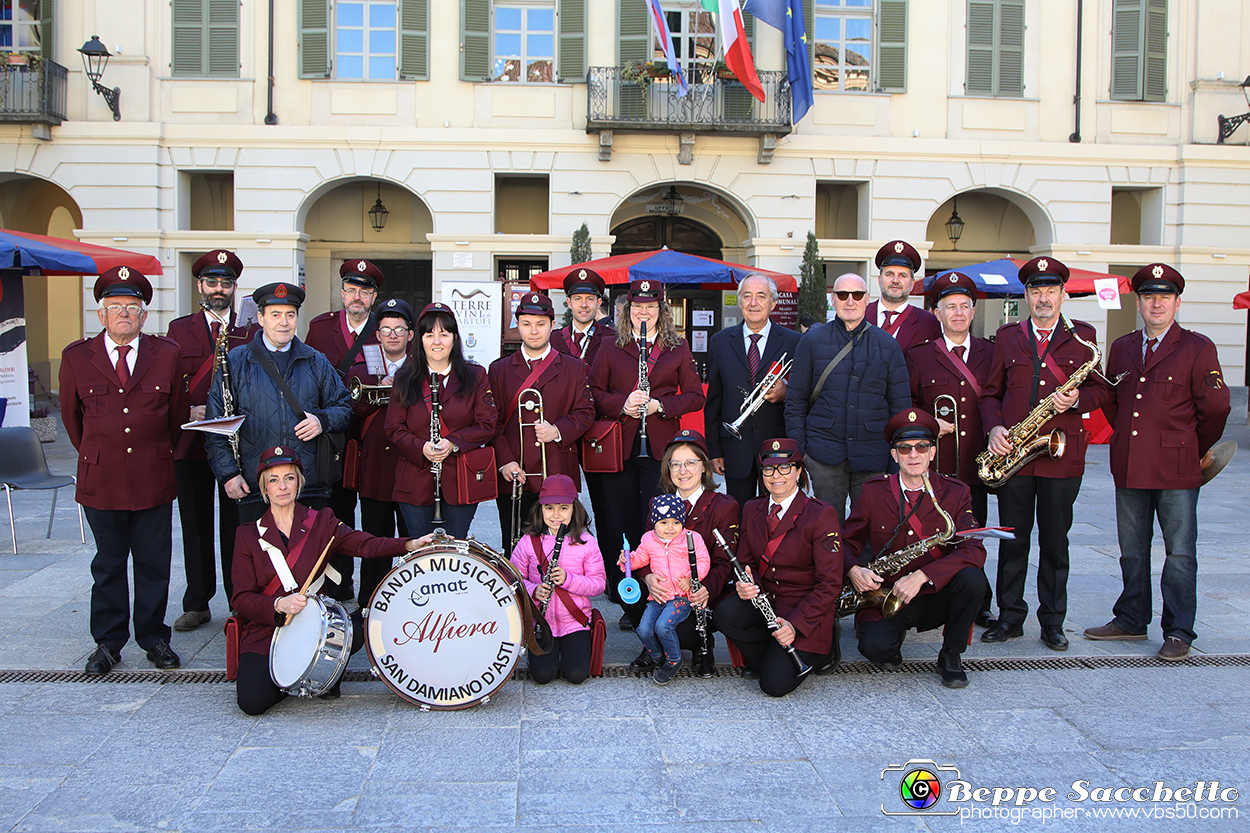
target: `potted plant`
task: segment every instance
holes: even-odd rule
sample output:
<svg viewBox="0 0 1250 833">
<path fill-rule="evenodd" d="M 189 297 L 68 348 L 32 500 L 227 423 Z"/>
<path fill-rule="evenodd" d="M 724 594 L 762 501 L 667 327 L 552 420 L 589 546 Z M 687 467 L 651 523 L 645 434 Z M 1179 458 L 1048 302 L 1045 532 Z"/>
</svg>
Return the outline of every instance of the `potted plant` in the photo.
<svg viewBox="0 0 1250 833">
<path fill-rule="evenodd" d="M 51 415 L 49 408 L 33 408 L 30 413 L 30 427 L 35 431 L 41 442 L 46 443 L 55 442 L 57 438 L 57 418 Z"/>
</svg>

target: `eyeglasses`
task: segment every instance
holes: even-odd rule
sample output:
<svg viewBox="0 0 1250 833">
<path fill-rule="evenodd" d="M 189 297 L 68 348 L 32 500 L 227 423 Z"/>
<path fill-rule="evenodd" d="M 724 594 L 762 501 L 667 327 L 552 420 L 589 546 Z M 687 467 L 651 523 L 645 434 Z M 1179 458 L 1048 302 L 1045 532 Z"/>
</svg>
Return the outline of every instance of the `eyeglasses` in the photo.
<svg viewBox="0 0 1250 833">
<path fill-rule="evenodd" d="M 785 476 L 790 474 L 794 468 L 794 464 L 790 463 L 785 464 L 762 466 L 760 468 L 760 472 L 763 476 L 768 477 L 778 474 Z"/>
<path fill-rule="evenodd" d="M 868 292 L 864 291 L 848 291 L 844 290 L 835 292 L 836 297 L 841 301 L 845 301 L 851 298 L 857 301 L 862 300 Z"/>
<path fill-rule="evenodd" d="M 350 296 L 371 297 L 377 293 L 375 289 L 361 287 L 343 287 L 341 292 L 345 295 Z"/>
<path fill-rule="evenodd" d="M 694 470 L 702 465 L 702 461 L 697 459 L 683 461 L 671 460 L 668 464 L 670 471 Z"/>
<path fill-rule="evenodd" d="M 118 315 L 124 310 L 132 315 L 136 315 L 143 311 L 143 307 L 138 304 L 111 304 L 104 307 L 106 313 L 113 315 Z"/>
<path fill-rule="evenodd" d="M 922 454 L 933 448 L 935 444 L 931 442 L 926 442 L 922 441 L 914 444 L 895 444 L 894 449 L 902 456 L 909 456 L 913 451 Z"/>
<path fill-rule="evenodd" d="M 225 278 L 216 278 L 208 277 L 200 279 L 204 286 L 211 289 L 220 287 L 224 289 L 232 289 L 236 284 L 236 280 Z"/>
<path fill-rule="evenodd" d="M 410 332 L 409 328 L 403 327 L 377 327 L 377 333 L 384 337 L 389 337 L 406 334 L 406 333 Z"/>
</svg>

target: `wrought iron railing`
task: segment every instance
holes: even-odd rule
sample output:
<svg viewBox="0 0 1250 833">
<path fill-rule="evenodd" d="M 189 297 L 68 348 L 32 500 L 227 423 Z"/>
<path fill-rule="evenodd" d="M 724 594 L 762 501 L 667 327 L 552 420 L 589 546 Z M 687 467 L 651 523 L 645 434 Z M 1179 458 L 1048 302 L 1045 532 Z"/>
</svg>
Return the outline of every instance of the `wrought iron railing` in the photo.
<svg viewBox="0 0 1250 833">
<path fill-rule="evenodd" d="M 35 58 L 28 64 L 11 64 L 0 63 L 0 122 L 61 124 L 65 118 L 67 69 L 57 63 Z"/>
<path fill-rule="evenodd" d="M 710 68 L 695 68 L 690 73 L 687 96 L 679 96 L 676 79 L 664 76 L 623 77 L 622 67 L 591 67 L 588 76 L 588 130 L 677 130 L 714 133 L 787 134 L 791 131 L 791 94 L 786 72 L 761 70 L 758 74 L 765 94 L 764 102 L 758 102 L 736 78 L 722 78 Z"/>
</svg>

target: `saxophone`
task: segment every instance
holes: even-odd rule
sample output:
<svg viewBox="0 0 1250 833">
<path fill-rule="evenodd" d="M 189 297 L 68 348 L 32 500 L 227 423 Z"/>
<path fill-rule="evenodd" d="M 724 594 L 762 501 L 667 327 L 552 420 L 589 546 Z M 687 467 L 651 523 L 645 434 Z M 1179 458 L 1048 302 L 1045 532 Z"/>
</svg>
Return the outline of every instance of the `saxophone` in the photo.
<svg viewBox="0 0 1250 833">
<path fill-rule="evenodd" d="M 866 568 L 883 577 L 898 576 L 915 560 L 921 557 L 931 549 L 949 544 L 956 537 L 953 517 L 943 509 L 937 500 L 930 481 L 929 472 L 925 471 L 922 476 L 925 490 L 937 511 L 943 519 L 945 526 L 941 531 L 894 552 L 876 557 L 867 564 Z M 836 611 L 839 617 L 850 615 L 870 607 L 881 607 L 884 617 L 893 617 L 904 605 L 892 591 L 878 589 L 864 593 L 857 591 L 852 584 L 846 583 L 837 601 Z"/>
<path fill-rule="evenodd" d="M 200 306 L 222 325 L 214 345 L 214 361 L 210 378 L 215 378 L 219 368 L 221 373 L 223 417 L 229 418 L 235 416 L 235 405 L 229 373 L 227 357 L 227 346 L 229 334 L 229 316 L 222 316 L 207 303 L 201 301 Z M 237 430 L 227 438 L 236 467 L 242 472 L 238 432 Z"/>
<path fill-rule="evenodd" d="M 1052 394 L 1043 398 L 1025 419 L 1009 429 L 1007 439 L 1012 445 L 1012 451 L 1005 455 L 999 455 L 987 450 L 978 455 L 976 459 L 978 476 L 988 487 L 995 488 L 1001 486 L 1025 465 L 1045 451 L 1052 458 L 1061 458 L 1066 448 L 1066 433 L 1059 427 L 1047 433 L 1042 433 L 1043 426 L 1057 414 Z M 1092 352 L 1089 360 L 1072 373 L 1067 381 L 1056 389 L 1055 393 L 1067 393 L 1078 388 L 1091 372 L 1097 371 L 1103 357 L 1097 345 L 1081 338 L 1066 315 L 1061 315 L 1061 319 L 1074 339 Z"/>
</svg>

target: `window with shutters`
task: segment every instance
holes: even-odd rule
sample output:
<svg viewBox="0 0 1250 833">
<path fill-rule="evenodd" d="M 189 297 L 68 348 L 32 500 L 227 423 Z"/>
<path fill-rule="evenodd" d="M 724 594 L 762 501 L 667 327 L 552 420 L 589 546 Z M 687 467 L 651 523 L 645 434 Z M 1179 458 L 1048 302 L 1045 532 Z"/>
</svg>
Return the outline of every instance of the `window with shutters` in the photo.
<svg viewBox="0 0 1250 833">
<path fill-rule="evenodd" d="M 556 26 L 555 1 L 529 0 L 529 2 L 496 2 L 494 9 L 492 80 L 496 82 L 549 83 L 554 81 Z"/>
<path fill-rule="evenodd" d="M 173 26 L 172 75 L 184 77 L 239 77 L 239 9 L 238 0 L 172 0 Z"/>
<path fill-rule="evenodd" d="M 1022 97 L 1024 93 L 1023 74 L 1024 14 L 1024 0 L 969 0 L 967 24 L 967 72 L 965 90 L 968 95 L 980 95 L 1000 97 Z"/>
<path fill-rule="evenodd" d="M 41 0 L 0 0 L 0 47 L 7 51 L 19 51 L 42 52 L 41 14 Z"/>
<path fill-rule="evenodd" d="M 812 64 L 814 89 L 834 91 L 867 91 L 872 89 L 873 25 L 873 0 L 814 0 L 813 36 L 815 41 L 814 58 Z"/>
<path fill-rule="evenodd" d="M 1166 101 L 1167 0 L 1114 0 L 1112 39 L 1112 63 L 1111 98 L 1117 100 L 1150 101 Z"/>
<path fill-rule="evenodd" d="M 334 78 L 342 79 L 369 80 L 395 80 L 397 73 L 397 8 L 394 0 L 340 0 L 336 3 L 334 32 L 335 42 Z"/>
<path fill-rule="evenodd" d="M 382 81 L 428 80 L 428 0 L 299 0 L 299 69 L 301 78 L 333 78 L 341 80 Z"/>
<path fill-rule="evenodd" d="M 586 0 L 459 0 L 461 12 L 460 80 L 475 82 L 531 83 L 577 83 L 586 79 Z"/>
</svg>

